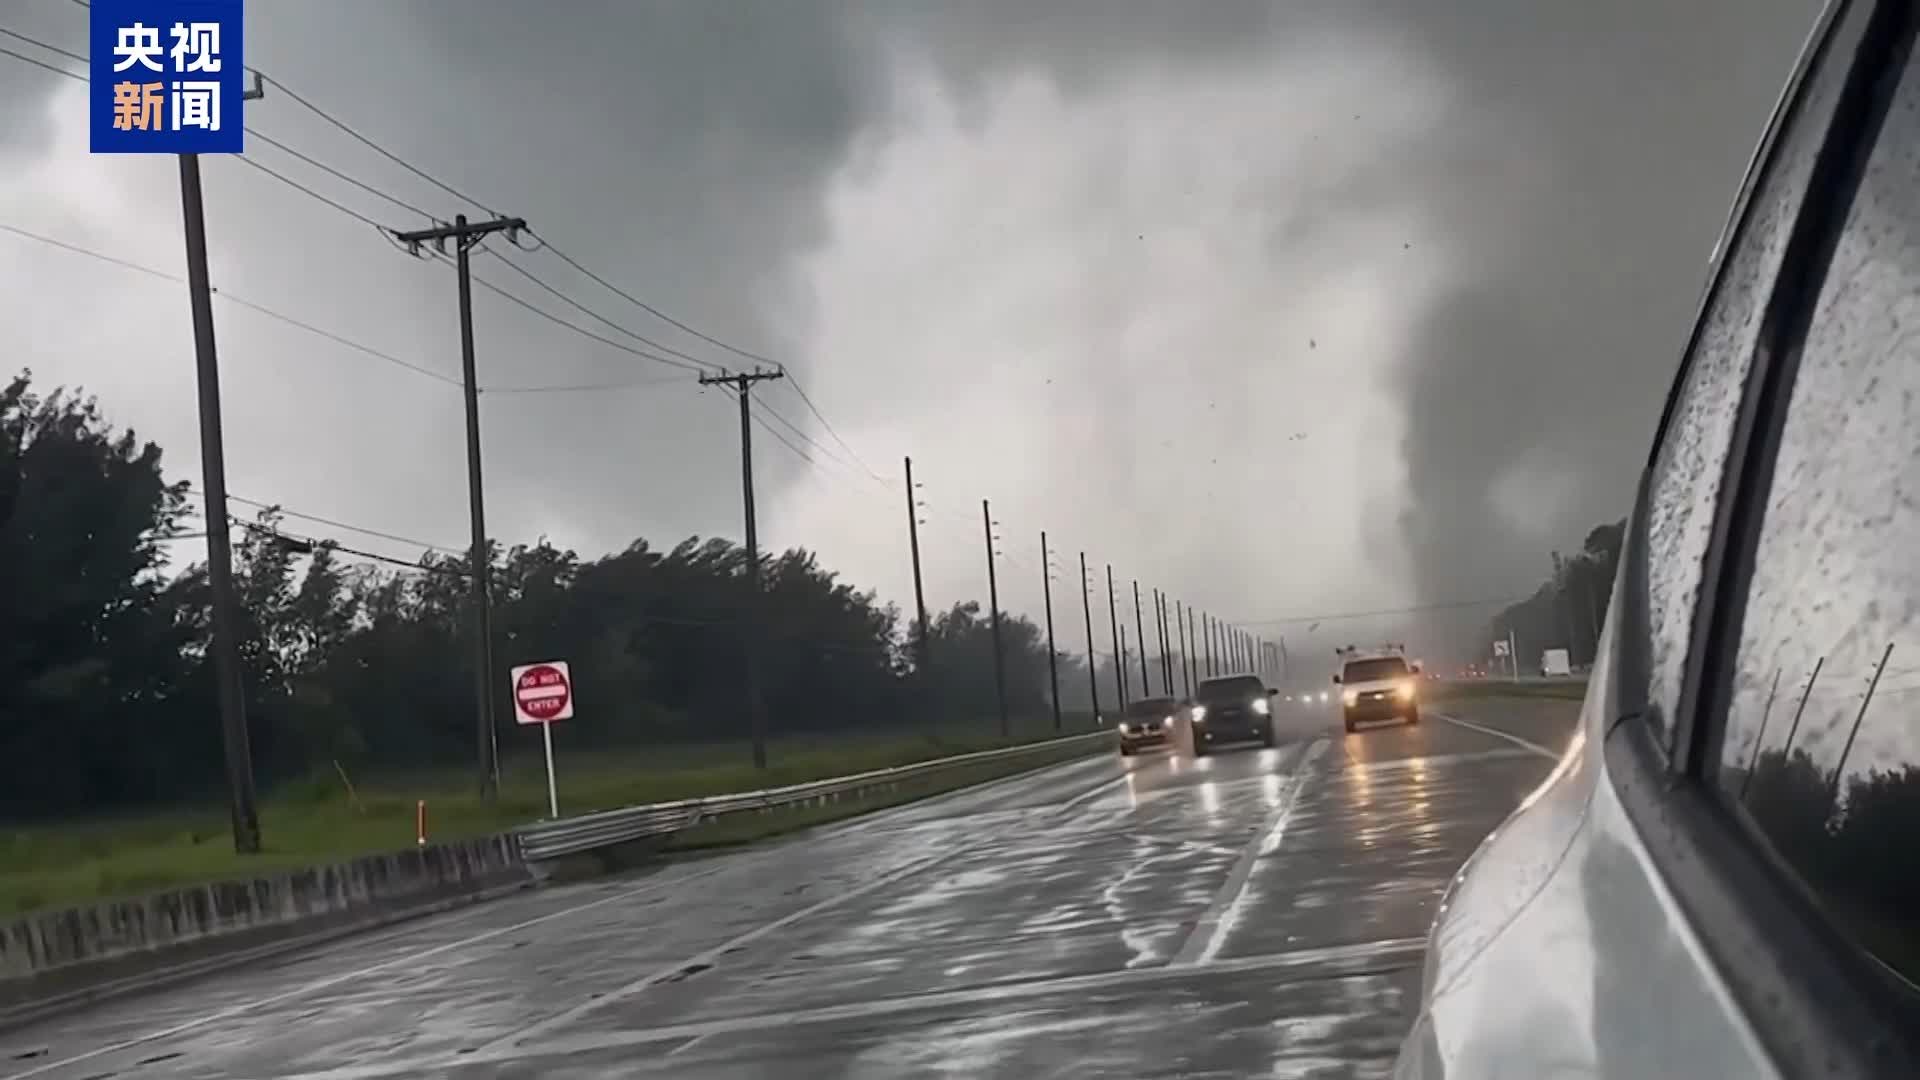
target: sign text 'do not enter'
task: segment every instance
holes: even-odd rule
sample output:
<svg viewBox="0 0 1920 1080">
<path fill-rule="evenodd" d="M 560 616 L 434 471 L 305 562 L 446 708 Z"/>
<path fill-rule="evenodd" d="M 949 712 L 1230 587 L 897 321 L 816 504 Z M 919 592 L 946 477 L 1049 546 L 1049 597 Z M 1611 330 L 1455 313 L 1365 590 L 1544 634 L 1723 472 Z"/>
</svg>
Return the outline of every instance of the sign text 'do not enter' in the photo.
<svg viewBox="0 0 1920 1080">
<path fill-rule="evenodd" d="M 514 667 L 511 672 L 511 680 L 516 719 L 519 724 L 543 724 L 571 718 L 574 714 L 570 673 L 566 661 L 554 661 Z"/>
</svg>

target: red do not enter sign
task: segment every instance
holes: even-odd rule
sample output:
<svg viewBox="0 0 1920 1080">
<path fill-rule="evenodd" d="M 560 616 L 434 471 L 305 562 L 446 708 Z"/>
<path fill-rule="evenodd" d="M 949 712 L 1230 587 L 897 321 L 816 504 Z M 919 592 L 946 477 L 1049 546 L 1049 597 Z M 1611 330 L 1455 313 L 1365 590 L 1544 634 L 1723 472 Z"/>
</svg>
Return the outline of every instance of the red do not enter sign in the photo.
<svg viewBox="0 0 1920 1080">
<path fill-rule="evenodd" d="M 517 722 L 521 724 L 543 724 L 570 718 L 574 715 L 570 671 L 566 661 L 552 661 L 514 667 L 511 672 L 512 691 Z"/>
</svg>

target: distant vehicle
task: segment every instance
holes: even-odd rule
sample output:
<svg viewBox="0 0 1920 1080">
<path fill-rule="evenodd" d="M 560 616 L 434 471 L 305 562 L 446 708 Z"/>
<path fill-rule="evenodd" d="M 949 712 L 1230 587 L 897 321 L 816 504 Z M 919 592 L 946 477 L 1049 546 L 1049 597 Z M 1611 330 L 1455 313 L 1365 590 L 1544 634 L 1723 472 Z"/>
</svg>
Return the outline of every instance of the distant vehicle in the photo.
<svg viewBox="0 0 1920 1080">
<path fill-rule="evenodd" d="M 1345 660 L 1341 674 L 1333 675 L 1333 682 L 1342 686 L 1342 715 L 1345 731 L 1353 734 L 1361 721 L 1401 718 L 1411 725 L 1419 722 L 1417 677 L 1421 673 L 1418 663 L 1410 663 L 1398 651 L 1380 650 L 1368 655 L 1345 649 L 1341 653 Z"/>
<path fill-rule="evenodd" d="M 1920 711 L 1913 693 L 1920 646 L 1920 360 L 1914 338 L 1920 294 L 1920 62 L 1913 3 L 1853 1 L 1826 5 L 1766 129 L 1709 266 L 1709 280 L 1640 470 L 1576 734 L 1556 766 L 1451 879 L 1429 936 L 1418 1013 L 1394 1070 L 1399 1080 L 1481 1077 L 1920 1078 L 1920 883 L 1913 852 L 1920 799 Z"/>
<path fill-rule="evenodd" d="M 1179 704 L 1171 698 L 1160 697 L 1136 700 L 1127 706 L 1119 725 L 1119 750 L 1122 756 L 1132 756 L 1141 746 L 1166 745 L 1172 737 Z"/>
<path fill-rule="evenodd" d="M 1570 675 L 1572 671 L 1568 649 L 1549 649 L 1542 652 L 1541 671 L 1543 676 L 1552 677 Z"/>
<path fill-rule="evenodd" d="M 1190 711 L 1191 725 L 1195 756 L 1206 756 L 1214 746 L 1235 741 L 1258 741 L 1269 747 L 1276 745 L 1276 737 L 1271 715 L 1271 698 L 1279 692 L 1269 689 L 1261 678 L 1254 674 L 1224 676 L 1203 680 L 1196 689 L 1195 702 Z"/>
</svg>

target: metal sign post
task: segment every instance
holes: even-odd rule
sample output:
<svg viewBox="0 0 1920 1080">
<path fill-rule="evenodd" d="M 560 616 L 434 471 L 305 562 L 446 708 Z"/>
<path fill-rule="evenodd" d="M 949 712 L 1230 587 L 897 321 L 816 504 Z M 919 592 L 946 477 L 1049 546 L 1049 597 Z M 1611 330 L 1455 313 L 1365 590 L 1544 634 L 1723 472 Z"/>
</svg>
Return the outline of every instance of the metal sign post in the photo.
<svg viewBox="0 0 1920 1080">
<path fill-rule="evenodd" d="M 544 753 L 551 819 L 558 819 L 557 790 L 553 756 L 552 723 L 544 723 L 540 725 L 543 735 Z"/>
<path fill-rule="evenodd" d="M 553 756 L 552 725 L 575 715 L 569 665 L 564 661 L 551 661 L 514 667 L 510 679 L 517 722 L 522 725 L 539 725 L 542 733 L 551 819 L 558 819 L 557 788 Z"/>
</svg>

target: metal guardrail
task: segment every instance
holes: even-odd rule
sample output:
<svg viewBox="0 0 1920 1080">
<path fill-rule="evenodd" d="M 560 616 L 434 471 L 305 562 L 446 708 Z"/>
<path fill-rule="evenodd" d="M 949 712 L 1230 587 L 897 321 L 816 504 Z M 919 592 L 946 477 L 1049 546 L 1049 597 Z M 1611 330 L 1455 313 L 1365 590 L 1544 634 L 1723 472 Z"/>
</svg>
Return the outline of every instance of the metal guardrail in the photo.
<svg viewBox="0 0 1920 1080">
<path fill-rule="evenodd" d="M 832 801 L 942 772 L 983 763 L 1039 754 L 1115 737 L 1111 729 L 1050 740 L 935 759 L 885 769 L 774 788 L 665 803 L 642 805 L 541 822 L 515 829 L 524 859 L 539 862 L 645 838 L 665 836 L 728 815 Z"/>
</svg>

